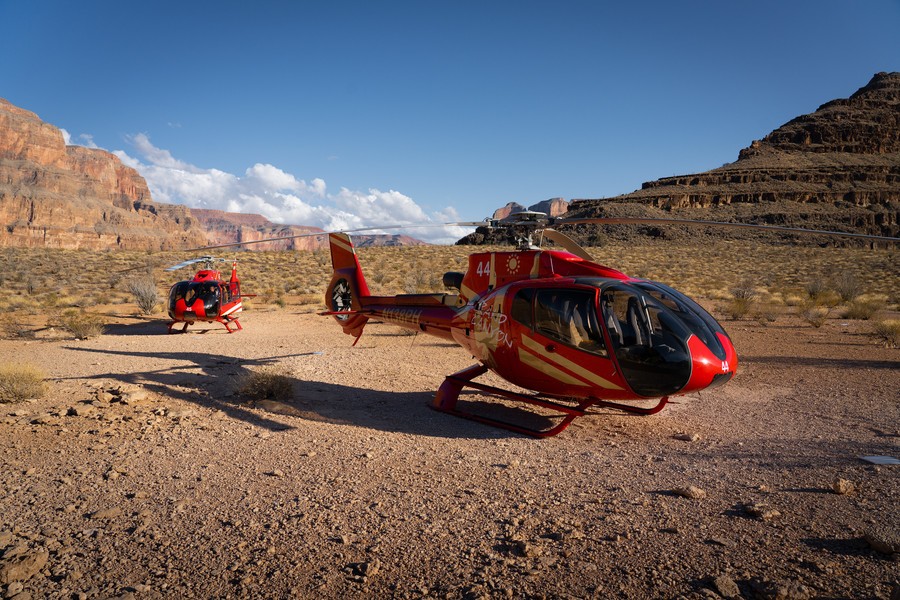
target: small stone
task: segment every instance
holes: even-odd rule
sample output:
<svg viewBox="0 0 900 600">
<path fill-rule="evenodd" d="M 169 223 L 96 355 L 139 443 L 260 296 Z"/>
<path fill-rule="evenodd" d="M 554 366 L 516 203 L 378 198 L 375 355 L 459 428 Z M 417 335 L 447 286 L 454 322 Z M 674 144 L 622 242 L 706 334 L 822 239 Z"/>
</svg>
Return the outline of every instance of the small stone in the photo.
<svg viewBox="0 0 900 600">
<path fill-rule="evenodd" d="M 774 509 L 763 503 L 752 503 L 744 505 L 744 511 L 750 516 L 765 521 L 770 521 L 781 516 L 781 514 L 778 510 Z"/>
<path fill-rule="evenodd" d="M 692 485 L 688 485 L 690 486 L 677 488 L 671 490 L 672 493 L 678 496 L 690 499 L 701 499 L 706 497 L 706 492 L 702 489 Z"/>
<path fill-rule="evenodd" d="M 839 478 L 833 483 L 832 488 L 835 493 L 839 495 L 849 495 L 855 493 L 855 485 L 851 481 L 841 478 Z"/>
<path fill-rule="evenodd" d="M 682 441 L 691 442 L 696 442 L 701 439 L 699 433 L 679 433 L 674 436 L 674 439 Z"/>
<path fill-rule="evenodd" d="M 891 530 L 884 526 L 874 526 L 865 532 L 864 537 L 870 547 L 880 553 L 890 555 L 900 552 L 900 533 L 896 530 Z"/>
<path fill-rule="evenodd" d="M 102 520 L 106 520 L 116 518 L 122 515 L 122 509 L 118 507 L 110 507 L 112 508 L 103 509 L 96 511 L 90 515 L 92 519 Z"/>
<path fill-rule="evenodd" d="M 740 591 L 733 579 L 725 575 L 720 575 L 713 580 L 713 586 L 720 596 L 727 599 L 732 598 L 738 598 L 740 595 Z"/>
<path fill-rule="evenodd" d="M 278 469 L 273 469 L 273 470 L 266 473 L 266 475 L 267 475 L 280 478 L 285 476 L 285 474 L 282 470 Z"/>
<path fill-rule="evenodd" d="M 150 399 L 149 393 L 145 390 L 139 389 L 136 390 L 125 392 L 119 397 L 119 402 L 120 402 L 126 405 L 133 405 L 145 403 Z"/>
<path fill-rule="evenodd" d="M 96 411 L 96 407 L 90 404 L 81 404 L 70 407 L 67 411 L 67 416 L 86 416 L 91 414 Z"/>
<path fill-rule="evenodd" d="M 46 551 L 34 551 L 18 555 L 0 565 L 0 584 L 9 584 L 16 581 L 26 581 L 39 572 L 46 565 L 50 554 Z"/>
</svg>

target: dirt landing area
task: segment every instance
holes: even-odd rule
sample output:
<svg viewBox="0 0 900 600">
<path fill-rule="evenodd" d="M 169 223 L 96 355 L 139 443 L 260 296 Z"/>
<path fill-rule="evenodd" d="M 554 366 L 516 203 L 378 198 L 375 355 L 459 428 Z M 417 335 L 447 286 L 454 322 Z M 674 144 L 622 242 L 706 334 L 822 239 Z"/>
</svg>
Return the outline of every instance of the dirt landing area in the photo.
<svg viewBox="0 0 900 600">
<path fill-rule="evenodd" d="M 285 310 L 245 314 L 244 331 L 230 335 L 221 328 L 197 326 L 186 334 L 166 335 L 164 322 L 122 319 L 98 339 L 0 341 L 2 361 L 37 364 L 50 376 L 50 394 L 38 401 L 0 405 L 0 588 L 8 598 L 187 598 L 191 597 L 402 598 L 897 598 L 900 593 L 900 466 L 867 462 L 860 457 L 900 457 L 900 351 L 881 347 L 865 333 L 866 322 L 832 320 L 817 329 L 788 317 L 766 327 L 747 322 L 725 322 L 741 357 L 737 377 L 724 387 L 680 399 L 655 417 L 631 417 L 604 410 L 579 420 L 555 439 L 535 440 L 429 410 L 428 404 L 444 376 L 473 364 L 462 348 L 383 325 L 370 325 L 356 348 L 329 318 Z M 235 392 L 235 382 L 249 372 L 277 366 L 291 377 L 292 396 L 251 404 Z"/>
</svg>

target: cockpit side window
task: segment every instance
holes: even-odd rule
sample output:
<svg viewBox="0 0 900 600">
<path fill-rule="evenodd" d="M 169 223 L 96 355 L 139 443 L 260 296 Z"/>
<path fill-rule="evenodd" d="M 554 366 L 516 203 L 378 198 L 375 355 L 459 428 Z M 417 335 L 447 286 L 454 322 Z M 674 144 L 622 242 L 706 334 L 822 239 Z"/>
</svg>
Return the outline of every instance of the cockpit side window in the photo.
<svg viewBox="0 0 900 600">
<path fill-rule="evenodd" d="M 539 334 L 585 351 L 604 356 L 608 356 L 597 317 L 595 301 L 596 293 L 587 290 L 538 289 L 535 294 L 534 305 L 534 320 L 533 329 Z"/>
<path fill-rule="evenodd" d="M 513 299 L 511 309 L 511 315 L 512 319 L 529 328 L 533 328 L 532 301 L 533 301 L 534 291 L 532 288 L 526 288 L 518 291 Z"/>
</svg>

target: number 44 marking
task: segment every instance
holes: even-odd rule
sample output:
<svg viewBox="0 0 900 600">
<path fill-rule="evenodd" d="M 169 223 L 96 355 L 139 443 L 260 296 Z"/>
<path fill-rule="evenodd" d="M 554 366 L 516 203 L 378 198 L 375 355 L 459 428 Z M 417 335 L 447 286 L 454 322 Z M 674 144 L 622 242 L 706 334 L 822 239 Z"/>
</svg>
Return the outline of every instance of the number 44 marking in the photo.
<svg viewBox="0 0 900 600">
<path fill-rule="evenodd" d="M 480 262 L 477 267 L 476 272 L 478 276 L 490 276 L 490 260 L 485 260 L 487 261 Z"/>
</svg>

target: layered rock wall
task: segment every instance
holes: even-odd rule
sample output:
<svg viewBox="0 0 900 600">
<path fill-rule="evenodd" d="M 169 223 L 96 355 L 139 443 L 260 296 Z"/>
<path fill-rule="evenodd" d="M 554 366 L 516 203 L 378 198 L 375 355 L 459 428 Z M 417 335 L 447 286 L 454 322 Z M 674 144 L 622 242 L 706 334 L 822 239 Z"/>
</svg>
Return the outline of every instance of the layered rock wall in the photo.
<svg viewBox="0 0 900 600">
<path fill-rule="evenodd" d="M 153 203 L 145 180 L 133 169 L 124 165 L 117 157 L 103 150 L 66 145 L 59 129 L 42 121 L 33 113 L 14 106 L 0 98 L 0 246 L 19 246 L 102 249 L 118 248 L 139 249 L 172 249 L 206 245 L 205 234 L 186 207 Z"/>
</svg>

